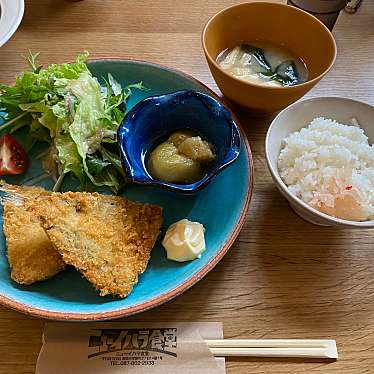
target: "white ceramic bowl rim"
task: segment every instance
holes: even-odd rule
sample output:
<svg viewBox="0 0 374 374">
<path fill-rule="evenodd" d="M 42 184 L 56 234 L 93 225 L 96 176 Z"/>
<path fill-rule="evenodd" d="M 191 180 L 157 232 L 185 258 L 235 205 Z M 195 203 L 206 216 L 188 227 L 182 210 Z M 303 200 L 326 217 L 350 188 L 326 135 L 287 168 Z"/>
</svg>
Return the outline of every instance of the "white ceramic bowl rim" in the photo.
<svg viewBox="0 0 374 374">
<path fill-rule="evenodd" d="M 342 226 L 368 228 L 374 228 L 374 220 L 362 221 L 354 221 L 346 220 L 334 217 L 321 212 L 315 209 L 290 192 L 280 176 L 276 165 L 273 165 L 268 152 L 270 136 L 273 128 L 278 125 L 278 119 L 294 107 L 305 103 L 313 101 L 336 100 L 348 101 L 358 103 L 369 107 L 374 111 L 374 107 L 364 102 L 348 98 L 331 96 L 329 97 L 320 97 L 299 101 L 289 106 L 280 112 L 273 120 L 268 129 L 265 141 L 265 149 L 266 159 L 271 175 L 276 181 L 278 185 L 287 196 L 297 205 L 301 206 L 316 216 L 328 221 L 334 226 Z"/>
<path fill-rule="evenodd" d="M 16 31 L 23 17 L 24 11 L 24 0 L 0 0 L 0 47 L 5 44 Z"/>
</svg>

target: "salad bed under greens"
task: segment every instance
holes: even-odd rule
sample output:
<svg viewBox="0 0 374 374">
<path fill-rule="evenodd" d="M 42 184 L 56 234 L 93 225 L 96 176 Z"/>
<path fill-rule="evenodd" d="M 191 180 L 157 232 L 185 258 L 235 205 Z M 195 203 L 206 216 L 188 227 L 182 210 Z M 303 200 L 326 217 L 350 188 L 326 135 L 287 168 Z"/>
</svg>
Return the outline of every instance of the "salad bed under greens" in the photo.
<svg viewBox="0 0 374 374">
<path fill-rule="evenodd" d="M 124 117 L 126 101 L 133 88 L 143 89 L 142 82 L 122 88 L 109 73 L 105 87 L 101 87 L 98 81 L 90 72 L 86 64 L 88 53 L 80 54 L 72 64 L 53 64 L 45 68 L 37 65 L 37 55 L 30 54 L 27 59 L 31 69 L 18 77 L 14 86 L 0 84 L 0 112 L 6 113 L 4 125 L 0 126 L 0 131 L 14 132 L 26 126 L 28 130 L 26 145 L 27 152 L 39 141 L 49 143 L 49 149 L 43 157 L 43 167 L 57 181 L 53 190 L 58 190 L 65 175 L 71 173 L 78 179 L 85 190 L 91 182 L 94 186 L 106 186 L 117 193 L 125 182 L 125 175 L 120 162 L 117 145 L 117 130 Z"/>
</svg>

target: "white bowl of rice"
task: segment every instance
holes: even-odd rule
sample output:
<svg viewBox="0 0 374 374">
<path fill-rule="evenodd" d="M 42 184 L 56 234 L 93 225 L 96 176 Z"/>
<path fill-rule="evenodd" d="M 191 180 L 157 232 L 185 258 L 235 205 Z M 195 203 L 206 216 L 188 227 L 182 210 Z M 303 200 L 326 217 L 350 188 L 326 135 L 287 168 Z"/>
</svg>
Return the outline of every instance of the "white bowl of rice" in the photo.
<svg viewBox="0 0 374 374">
<path fill-rule="evenodd" d="M 374 227 L 374 145 L 374 107 L 359 101 L 335 97 L 323 97 L 298 102 L 290 106 L 278 114 L 268 129 L 265 147 L 267 163 L 275 184 L 297 214 L 306 220 L 317 225 L 359 227 L 365 228 Z"/>
</svg>

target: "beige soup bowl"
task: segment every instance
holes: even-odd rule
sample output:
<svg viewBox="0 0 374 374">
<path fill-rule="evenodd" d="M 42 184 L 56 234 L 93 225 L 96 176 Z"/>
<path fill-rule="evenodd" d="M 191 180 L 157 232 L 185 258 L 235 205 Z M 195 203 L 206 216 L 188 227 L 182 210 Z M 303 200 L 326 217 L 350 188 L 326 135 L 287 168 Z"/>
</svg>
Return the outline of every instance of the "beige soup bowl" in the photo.
<svg viewBox="0 0 374 374">
<path fill-rule="evenodd" d="M 265 146 L 266 158 L 269 169 L 273 179 L 277 187 L 281 193 L 288 201 L 293 210 L 304 219 L 314 224 L 325 226 L 334 226 L 356 228 L 370 228 L 374 227 L 374 220 L 361 222 L 351 221 L 336 218 L 320 212 L 316 210 L 288 191 L 288 188 L 281 178 L 278 171 L 277 162 L 282 145 L 282 140 L 287 137 L 290 133 L 297 131 L 306 126 L 316 117 L 322 117 L 334 119 L 341 123 L 350 124 L 353 117 L 357 119 L 361 127 L 365 132 L 369 139 L 371 145 L 374 141 L 374 107 L 365 103 L 345 98 L 333 97 L 321 97 L 298 102 L 281 111 L 272 122 L 267 133 Z"/>
</svg>

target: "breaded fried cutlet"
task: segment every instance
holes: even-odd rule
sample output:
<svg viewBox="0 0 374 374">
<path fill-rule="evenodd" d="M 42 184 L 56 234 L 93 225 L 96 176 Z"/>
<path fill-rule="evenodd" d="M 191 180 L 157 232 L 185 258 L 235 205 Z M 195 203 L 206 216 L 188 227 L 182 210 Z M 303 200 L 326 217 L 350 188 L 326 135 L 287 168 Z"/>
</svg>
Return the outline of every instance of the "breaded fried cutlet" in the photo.
<svg viewBox="0 0 374 374">
<path fill-rule="evenodd" d="M 160 207 L 146 204 L 136 203 L 120 197 L 101 195 L 94 193 L 67 192 L 62 194 L 54 193 L 41 199 L 31 200 L 24 205 L 33 216 L 38 217 L 49 238 L 66 263 L 72 265 L 84 275 L 88 281 L 92 283 L 102 296 L 112 294 L 124 297 L 128 295 L 138 280 L 138 275 L 146 269 L 152 249 L 159 233 L 162 220 L 162 212 Z"/>
<path fill-rule="evenodd" d="M 3 220 L 4 220 L 3 228 L 6 240 L 8 261 L 11 269 L 11 277 L 15 282 L 26 285 L 52 277 L 64 269 L 66 265 L 63 261 L 61 256 L 56 250 L 41 226 L 40 221 L 29 212 L 21 205 L 16 205 L 17 197 L 29 199 L 36 199 L 42 196 L 48 196 L 50 193 L 41 188 L 31 187 L 23 187 L 6 185 L 6 189 L 11 193 L 14 193 L 14 203 L 12 203 L 12 199 L 8 199 L 4 206 Z"/>
</svg>

